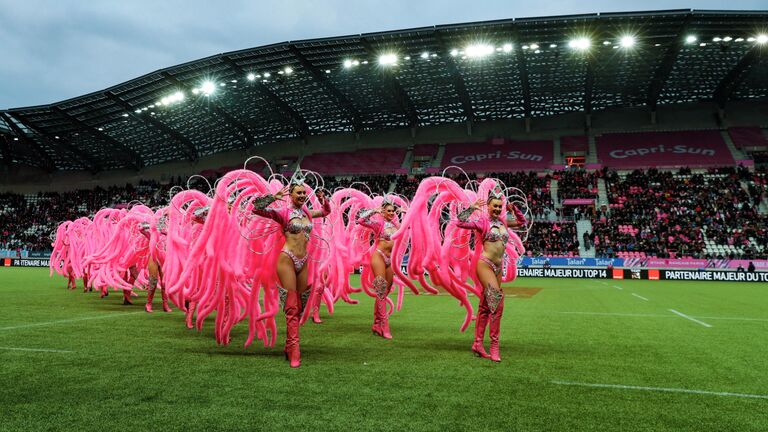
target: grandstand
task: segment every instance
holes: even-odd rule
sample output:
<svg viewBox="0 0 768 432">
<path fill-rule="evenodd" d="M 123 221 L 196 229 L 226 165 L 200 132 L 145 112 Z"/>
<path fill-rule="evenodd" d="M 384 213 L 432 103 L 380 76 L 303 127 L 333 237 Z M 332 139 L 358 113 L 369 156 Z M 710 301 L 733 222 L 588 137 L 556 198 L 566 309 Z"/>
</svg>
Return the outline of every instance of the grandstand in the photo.
<svg viewBox="0 0 768 432">
<path fill-rule="evenodd" d="M 137 199 L 155 205 L 163 204 L 172 185 L 186 186 L 186 177 L 198 173 L 213 181 L 254 154 L 267 158 L 274 173 L 290 173 L 298 166 L 324 173 L 328 190 L 362 180 L 374 191 L 413 194 L 420 178 L 445 171 L 464 181 L 453 167 L 459 167 L 475 178 L 494 176 L 527 192 L 536 226 L 529 242 L 529 255 L 639 258 L 766 258 L 766 155 L 768 142 L 768 36 L 761 33 L 768 19 L 767 12 L 673 10 L 500 20 L 281 43 L 217 55 L 160 70 L 101 91 L 48 105 L 0 110 L 2 185 L 0 248 L 7 254 L 46 251 L 50 232 L 58 221 L 90 214 L 102 206 L 124 205 Z M 267 170 L 258 160 L 248 168 Z"/>
</svg>

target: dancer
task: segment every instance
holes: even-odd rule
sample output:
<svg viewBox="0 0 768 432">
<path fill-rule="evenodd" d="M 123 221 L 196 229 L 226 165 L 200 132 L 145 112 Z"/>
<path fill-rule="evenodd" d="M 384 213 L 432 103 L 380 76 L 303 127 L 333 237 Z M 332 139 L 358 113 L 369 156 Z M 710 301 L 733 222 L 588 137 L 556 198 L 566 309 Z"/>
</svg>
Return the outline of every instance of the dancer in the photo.
<svg viewBox="0 0 768 432">
<path fill-rule="evenodd" d="M 312 219 L 329 215 L 331 211 L 330 204 L 321 190 L 316 195 L 323 210 L 309 210 L 306 204 L 308 197 L 304 182 L 305 176 L 298 170 L 292 178 L 289 185 L 275 194 L 265 195 L 254 200 L 253 214 L 268 218 L 280 224 L 285 238 L 285 243 L 278 257 L 276 271 L 280 284 L 279 288 L 281 300 L 284 296 L 284 308 L 287 330 L 284 353 L 292 368 L 300 367 L 299 328 L 300 317 L 312 291 L 308 281 L 308 255 L 307 247 L 312 229 Z M 272 203 L 281 201 L 285 195 L 289 196 L 289 204 L 281 208 L 269 207 Z"/>
<path fill-rule="evenodd" d="M 487 201 L 480 198 L 475 203 L 459 213 L 456 227 L 475 231 L 476 243 L 482 242 L 482 251 L 475 265 L 476 278 L 482 288 L 476 323 L 475 338 L 471 349 L 475 354 L 483 358 L 489 358 L 496 363 L 501 361 L 499 346 L 500 323 L 504 308 L 504 295 L 501 288 L 502 278 L 502 270 L 506 247 L 511 237 L 508 228 L 520 228 L 527 224 L 525 216 L 511 201 L 506 204 L 507 213 L 505 218 L 501 217 L 504 206 L 504 191 L 498 185 L 489 192 Z M 484 350 L 484 340 L 485 330 L 490 319 L 490 355 Z M 471 215 L 482 206 L 484 201 L 488 209 L 487 213 L 474 220 L 470 220 Z"/>
<path fill-rule="evenodd" d="M 357 223 L 373 231 L 375 244 L 375 249 L 370 255 L 370 266 L 374 276 L 372 284 L 376 296 L 374 306 L 374 321 L 372 327 L 372 332 L 386 339 L 392 339 L 389 324 L 389 314 L 387 310 L 387 298 L 392 288 L 394 276 L 392 268 L 391 255 L 393 244 L 392 236 L 400 226 L 396 217 L 397 210 L 393 202 L 385 198 L 379 208 L 363 210 L 359 215 Z M 376 220 L 372 219 L 376 214 L 382 216 Z"/>
<path fill-rule="evenodd" d="M 173 312 L 168 303 L 168 294 L 163 282 L 162 264 L 165 258 L 165 245 L 167 241 L 167 208 L 164 208 L 155 213 L 155 219 L 154 223 L 146 222 L 140 224 L 141 233 L 149 240 L 149 254 L 147 262 L 148 282 L 148 292 L 145 307 L 146 312 L 153 313 L 152 304 L 155 292 L 159 283 L 161 292 L 162 306 L 164 312 Z"/>
</svg>

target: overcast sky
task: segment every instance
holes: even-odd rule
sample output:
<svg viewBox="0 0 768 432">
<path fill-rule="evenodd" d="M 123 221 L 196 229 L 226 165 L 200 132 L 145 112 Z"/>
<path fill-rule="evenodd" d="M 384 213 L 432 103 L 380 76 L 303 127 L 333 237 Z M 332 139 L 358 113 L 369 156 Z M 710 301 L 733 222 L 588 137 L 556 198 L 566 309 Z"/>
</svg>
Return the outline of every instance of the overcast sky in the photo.
<svg viewBox="0 0 768 432">
<path fill-rule="evenodd" d="M 285 41 L 473 21 L 583 13 L 669 9 L 768 9 L 768 0 L 733 0 L 728 2 L 708 0 L 690 1 L 669 0 L 589 1 L 435 0 L 351 0 L 239 0 L 233 1 L 163 0 L 0 0 L 0 109 L 51 103 L 103 89 L 155 70 L 219 53 Z"/>
</svg>

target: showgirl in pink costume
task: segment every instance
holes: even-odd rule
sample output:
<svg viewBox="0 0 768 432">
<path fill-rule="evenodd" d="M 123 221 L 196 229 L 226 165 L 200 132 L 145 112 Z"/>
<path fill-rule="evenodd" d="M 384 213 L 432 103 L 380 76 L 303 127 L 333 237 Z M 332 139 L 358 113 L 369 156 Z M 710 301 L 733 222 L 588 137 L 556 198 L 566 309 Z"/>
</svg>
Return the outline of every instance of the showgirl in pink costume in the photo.
<svg viewBox="0 0 768 432">
<path fill-rule="evenodd" d="M 111 235 L 106 242 L 99 242 L 97 235 L 92 235 L 95 247 L 93 253 L 86 257 L 85 262 L 96 268 L 91 280 L 93 287 L 102 290 L 102 295 L 106 295 L 109 287 L 123 290 L 123 304 L 132 304 L 130 299 L 135 284 L 145 285 L 149 282 L 145 271 L 149 258 L 152 253 L 150 249 L 151 236 L 145 234 L 146 224 L 154 224 L 155 214 L 151 209 L 143 205 L 136 205 L 128 211 L 120 210 L 101 210 L 94 218 L 94 225 L 101 226 L 104 233 L 111 231 Z"/>
<path fill-rule="evenodd" d="M 280 294 L 285 296 L 285 312 L 287 328 L 285 351 L 286 359 L 290 360 L 290 367 L 300 367 L 299 330 L 300 316 L 312 292 L 311 284 L 309 282 L 309 270 L 308 266 L 309 252 L 307 247 L 313 226 L 312 219 L 329 215 L 331 211 L 330 203 L 321 192 L 317 195 L 323 210 L 309 210 L 305 204 L 307 200 L 307 193 L 303 176 L 294 175 L 289 186 L 272 195 L 266 195 L 254 201 L 253 213 L 271 219 L 280 225 L 286 239 L 276 264 L 276 270 L 280 283 Z M 288 193 L 290 203 L 280 208 L 269 207 L 273 202 L 281 200 Z"/>
<path fill-rule="evenodd" d="M 374 311 L 374 321 L 372 327 L 372 332 L 386 339 L 392 338 L 389 326 L 389 316 L 393 308 L 388 308 L 392 302 L 388 297 L 393 285 L 394 277 L 393 266 L 400 266 L 399 262 L 392 262 L 391 254 L 394 243 L 392 236 L 400 227 L 396 214 L 401 209 L 396 208 L 395 202 L 399 201 L 404 204 L 399 197 L 379 197 L 374 200 L 374 208 L 364 209 L 360 212 L 356 222 L 371 231 L 373 235 L 373 245 L 367 252 L 369 265 L 364 268 L 361 282 L 364 287 L 371 285 L 375 296 Z"/>
<path fill-rule="evenodd" d="M 489 358 L 496 363 L 501 361 L 499 346 L 500 323 L 504 307 L 504 295 L 501 288 L 502 274 L 507 247 L 511 240 L 517 247 L 512 256 L 515 262 L 524 251 L 521 240 L 509 228 L 523 228 L 527 223 L 525 216 L 511 201 L 506 204 L 507 213 L 502 217 L 504 206 L 504 190 L 497 184 L 488 194 L 487 199 L 479 198 L 477 202 L 460 212 L 455 223 L 458 228 L 474 231 L 477 254 L 473 260 L 475 271 L 474 280 L 482 289 L 476 323 L 475 338 L 471 349 L 475 354 L 483 358 Z M 490 356 L 486 353 L 483 342 L 486 327 L 490 320 Z M 474 219 L 471 219 L 473 213 L 486 202 L 487 212 Z M 507 269 L 507 274 L 516 273 L 514 265 Z"/>
<path fill-rule="evenodd" d="M 165 260 L 163 264 L 163 281 L 164 287 L 170 287 L 179 281 L 184 269 L 184 265 L 188 260 L 193 247 L 200 235 L 212 201 L 206 194 L 196 190 L 184 190 L 172 197 L 169 207 L 167 223 L 166 248 Z M 186 324 L 189 329 L 193 327 L 193 318 L 196 304 L 190 301 L 191 290 L 197 288 L 198 284 L 190 284 L 179 289 L 171 297 L 172 302 L 184 310 L 186 315 Z M 193 269 L 191 280 L 198 281 L 202 279 L 202 269 L 198 267 Z"/>
<path fill-rule="evenodd" d="M 153 313 L 152 304 L 156 288 L 160 287 L 161 293 L 162 307 L 164 312 L 173 312 L 168 303 L 168 298 L 167 291 L 163 282 L 163 265 L 166 259 L 167 237 L 168 207 L 163 207 L 156 211 L 152 220 L 148 222 L 144 222 L 139 225 L 141 233 L 149 240 L 147 265 L 148 281 L 148 292 L 145 307 L 146 312 Z"/>
<path fill-rule="evenodd" d="M 218 344 L 229 344 L 231 328 L 238 322 L 247 318 L 249 323 L 249 334 L 244 346 L 249 346 L 255 338 L 262 340 L 266 346 L 274 346 L 276 326 L 275 316 L 280 306 L 278 285 L 284 287 L 285 309 L 288 330 L 285 351 L 293 367 L 299 366 L 298 326 L 306 320 L 313 305 L 309 287 L 314 286 L 322 290 L 323 276 L 329 273 L 325 267 L 331 255 L 332 244 L 316 238 L 313 229 L 323 233 L 323 224 L 311 218 L 327 215 L 331 207 L 325 202 L 322 210 L 309 210 L 305 203 L 311 201 L 315 209 L 321 207 L 322 193 L 313 200 L 308 199 L 309 188 L 296 177 L 288 191 L 278 179 L 268 181 L 252 171 L 243 169 L 230 172 L 218 181 L 209 208 L 203 211 L 202 200 L 196 199 L 185 212 L 187 218 L 199 211 L 206 214 L 200 231 L 189 248 L 187 259 L 173 278 L 169 278 L 170 269 L 165 273 L 172 300 L 181 307 L 185 300 L 196 308 L 196 328 L 201 329 L 205 319 L 211 312 L 216 311 L 215 333 Z M 176 224 L 172 222 L 169 233 L 171 246 L 176 242 L 174 231 Z M 291 202 L 285 202 L 282 195 L 291 191 Z M 304 293 L 305 301 L 298 299 Z"/>
<path fill-rule="evenodd" d="M 504 190 L 496 179 L 486 179 L 480 184 L 477 191 L 462 188 L 453 180 L 443 177 L 431 177 L 423 180 L 419 186 L 400 230 L 393 235 L 395 242 L 392 253 L 393 260 L 403 259 L 407 242 L 397 242 L 400 238 L 408 239 L 410 243 L 408 274 L 419 281 L 428 292 L 436 294 L 437 290 L 433 285 L 439 286 L 458 299 L 467 312 L 460 331 L 465 330 L 473 318 L 473 308 L 467 296 L 468 291 L 481 298 L 481 312 L 478 316 L 478 324 L 484 332 L 487 321 L 485 294 L 487 283 L 479 277 L 478 270 L 479 266 L 488 264 L 482 258 L 484 251 L 484 241 L 478 236 L 483 234 L 482 229 L 490 227 L 491 215 L 486 216 L 486 222 L 470 220 L 456 221 L 461 211 L 480 198 L 486 201 L 490 190 L 497 189 L 503 198 Z M 504 224 L 502 228 L 495 227 L 493 231 L 503 230 L 508 236 L 509 242 L 504 242 L 497 251 L 500 255 L 493 255 L 498 269 L 505 253 L 509 264 L 503 280 L 512 281 L 516 275 L 515 261 L 524 251 L 521 239 Z M 402 274 L 399 267 L 393 267 L 394 273 L 405 281 L 413 291 L 419 293 L 415 285 Z M 492 327 L 494 345 L 498 348 L 497 319 Z M 503 203 L 496 219 L 506 220 Z M 467 229 L 476 231 L 474 246 L 470 244 L 471 236 Z M 493 287 L 500 287 L 501 277 L 493 280 Z M 495 317 L 501 319 L 497 307 Z M 467 279 L 471 279 L 473 284 L 466 284 Z"/>
<path fill-rule="evenodd" d="M 71 290 L 76 289 L 76 280 L 72 266 L 71 259 L 72 251 L 70 245 L 70 229 L 73 229 L 74 225 L 73 221 L 65 221 L 58 226 L 54 237 L 53 250 L 49 262 L 50 272 L 50 276 L 53 276 L 54 272 L 67 278 L 67 288 Z"/>
</svg>

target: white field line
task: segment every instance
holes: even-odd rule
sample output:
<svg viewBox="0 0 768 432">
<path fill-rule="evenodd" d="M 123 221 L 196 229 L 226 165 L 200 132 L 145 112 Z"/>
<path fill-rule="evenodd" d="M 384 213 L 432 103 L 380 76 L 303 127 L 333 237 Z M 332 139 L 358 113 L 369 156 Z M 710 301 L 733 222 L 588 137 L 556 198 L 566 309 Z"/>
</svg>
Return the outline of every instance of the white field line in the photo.
<svg viewBox="0 0 768 432">
<path fill-rule="evenodd" d="M 64 350 L 50 349 L 38 349 L 28 348 L 8 347 L 0 347 L 0 350 L 18 351 L 33 352 L 40 352 L 63 353 L 72 353 L 73 351 Z"/>
<path fill-rule="evenodd" d="M 649 301 L 648 299 L 642 296 L 635 293 L 632 293 L 633 296 L 645 301 Z"/>
<path fill-rule="evenodd" d="M 96 316 L 54 321 L 34 323 L 15 326 L 5 327 L 0 327 L 0 331 L 28 328 L 61 324 L 91 320 L 95 320 L 112 318 L 130 315 L 140 314 L 145 312 L 129 312 L 131 313 L 109 314 Z"/>
<path fill-rule="evenodd" d="M 619 286 L 615 285 L 613 285 L 613 288 L 620 290 L 623 290 L 623 288 Z"/>
<path fill-rule="evenodd" d="M 632 317 L 643 317 L 666 318 L 673 318 L 669 315 L 653 314 L 645 314 L 623 313 L 612 313 L 590 312 L 562 311 L 556 313 L 562 314 L 585 315 L 613 316 Z"/>
<path fill-rule="evenodd" d="M 679 316 L 687 319 L 697 323 L 708 328 L 712 328 L 712 325 L 706 323 L 687 315 L 673 309 L 669 309 L 669 311 Z"/>
<path fill-rule="evenodd" d="M 559 385 L 574 386 L 597 388 L 604 388 L 628 390 L 650 391 L 663 392 L 683 393 L 707 395 L 730 397 L 752 398 L 759 399 L 768 399 L 768 395 L 750 394 L 727 392 L 719 392 L 690 389 L 655 387 L 608 384 L 588 383 L 557 381 L 551 381 L 551 383 Z"/>
</svg>

